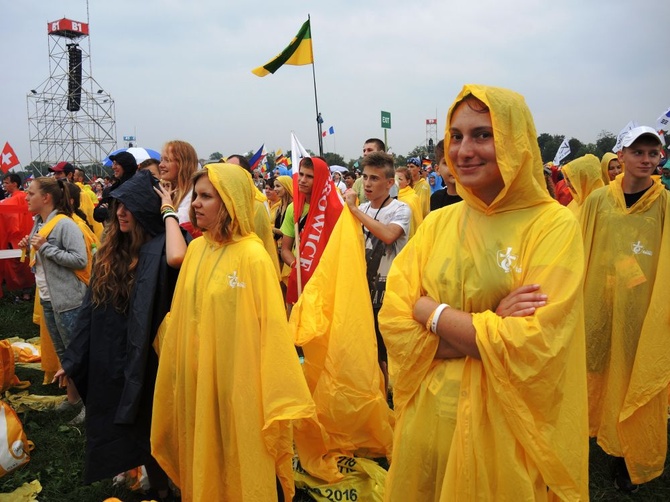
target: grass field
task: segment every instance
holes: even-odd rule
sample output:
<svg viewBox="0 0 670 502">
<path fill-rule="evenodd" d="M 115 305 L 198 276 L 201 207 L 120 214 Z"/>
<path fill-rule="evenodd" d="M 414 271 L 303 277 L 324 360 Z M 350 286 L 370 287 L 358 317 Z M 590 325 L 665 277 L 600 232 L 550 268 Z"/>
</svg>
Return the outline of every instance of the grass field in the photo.
<svg viewBox="0 0 670 502">
<path fill-rule="evenodd" d="M 137 502 L 143 500 L 141 496 L 122 488 L 113 487 L 110 480 L 82 487 L 82 477 L 85 439 L 83 428 L 67 425 L 77 412 L 61 413 L 53 411 L 36 412 L 30 411 L 19 415 L 29 440 L 33 441 L 35 446 L 28 464 L 0 479 L 0 493 L 10 492 L 24 483 L 38 479 L 43 489 L 37 500 L 49 502 L 100 502 L 109 497 L 116 497 L 126 502 Z M 619 493 L 613 486 L 609 470 L 608 458 L 592 440 L 590 456 L 590 496 L 592 501 L 638 501 L 665 502 L 670 501 L 670 475 L 666 460 L 666 470 L 662 476 L 641 487 L 638 493 L 629 496 Z M 38 335 L 38 329 L 32 322 L 32 303 L 14 303 L 14 295 L 6 295 L 0 301 L 0 339 L 16 336 L 27 339 Z M 52 395 L 65 393 L 54 385 L 42 385 L 43 373 L 39 370 L 17 367 L 17 374 L 21 380 L 30 380 L 30 392 L 37 395 Z M 305 493 L 299 493 L 295 500 L 305 501 L 312 500 Z"/>
</svg>

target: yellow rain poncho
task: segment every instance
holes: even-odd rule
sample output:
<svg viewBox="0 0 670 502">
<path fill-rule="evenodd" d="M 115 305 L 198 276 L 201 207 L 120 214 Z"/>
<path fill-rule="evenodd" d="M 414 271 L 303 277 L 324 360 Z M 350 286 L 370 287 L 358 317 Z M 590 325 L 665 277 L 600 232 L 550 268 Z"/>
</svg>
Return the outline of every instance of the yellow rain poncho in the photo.
<svg viewBox="0 0 670 502">
<path fill-rule="evenodd" d="M 610 184 L 610 180 L 608 170 L 609 172 L 609 164 L 612 159 L 617 159 L 617 155 L 611 152 L 606 152 L 603 156 L 600 163 L 601 169 L 601 174 L 603 182 L 606 186 Z"/>
<path fill-rule="evenodd" d="M 236 166 L 225 164 L 211 164 L 204 167 L 232 219 L 230 240 L 214 242 L 207 232 L 190 243 L 179 275 L 171 310 L 161 328 L 163 334 L 155 392 L 151 441 L 153 455 L 172 480 L 181 488 L 183 501 L 269 501 L 277 498 L 276 475 L 280 480 L 286 499 L 290 501 L 294 490 L 292 471 L 293 445 L 290 420 L 316 418 L 315 407 L 301 370 L 288 327 L 281 293 L 274 268 L 260 241 L 252 231 L 253 195 L 248 173 Z M 322 474 L 318 466 L 301 457 L 305 469 Z"/>
<path fill-rule="evenodd" d="M 569 189 L 574 199 L 566 206 L 572 210 L 575 216 L 579 217 L 580 209 L 587 197 L 595 190 L 604 186 L 602 179 L 600 163 L 594 155 L 589 154 L 574 160 L 564 166 L 562 170 L 570 182 Z"/>
<path fill-rule="evenodd" d="M 393 455 L 386 488 L 386 501 L 536 500 L 588 500 L 588 431 L 582 293 L 583 269 L 578 260 L 583 254 L 578 222 L 571 213 L 549 197 L 545 186 L 542 163 L 532 118 L 522 97 L 508 90 L 472 85 L 465 86 L 456 102 L 471 93 L 490 108 L 498 164 L 505 186 L 489 206 L 457 182 L 457 191 L 465 201 L 431 213 L 393 263 L 388 279 L 385 300 L 378 319 L 388 351 L 390 378 L 395 381 L 394 396 L 396 419 Z M 434 360 L 439 338 L 413 319 L 413 307 L 422 294 L 471 314 L 481 360 L 470 358 Z M 499 302 L 517 287 L 538 283 L 549 302 L 530 316 L 502 318 L 494 313 Z M 445 140 L 445 151 L 449 151 L 449 124 Z M 459 173 L 448 158 L 451 172 Z"/>
<path fill-rule="evenodd" d="M 81 190 L 80 207 L 86 216 L 87 222 L 91 224 L 94 233 L 99 241 L 102 237 L 104 229 L 102 224 L 94 219 L 93 212 L 98 202 L 97 196 L 93 192 L 89 186 L 79 182 L 75 183 Z"/>
<path fill-rule="evenodd" d="M 410 232 L 408 237 L 412 237 L 422 222 L 424 217 L 422 211 L 421 202 L 417 194 L 409 185 L 404 188 L 398 190 L 398 200 L 405 203 L 410 207 L 411 211 Z"/>
<path fill-rule="evenodd" d="M 431 191 L 430 186 L 426 180 L 421 178 L 416 182 L 414 184 L 413 189 L 419 198 L 420 202 L 420 206 L 422 211 L 422 217 L 425 218 L 430 211 L 430 203 Z"/>
<path fill-rule="evenodd" d="M 630 208 L 626 208 L 620 175 L 605 188 L 589 198 L 582 208 L 581 219 L 583 228 L 586 262 L 585 292 L 590 433 L 608 454 L 624 458 L 633 483 L 643 483 L 660 475 L 663 469 L 667 448 L 667 420 L 668 386 L 670 382 L 670 306 L 667 293 L 670 282 L 670 204 L 668 193 L 658 181 Z"/>
<path fill-rule="evenodd" d="M 383 377 L 379 365 L 370 290 L 367 282 L 364 239 L 360 224 L 345 206 L 331 235 L 316 270 L 292 311 L 290 322 L 296 344 L 303 347 L 305 358 L 304 370 L 306 379 L 315 401 L 320 422 L 328 433 L 328 451 L 337 455 L 377 457 L 390 457 L 393 437 L 392 424 L 392 413 L 386 401 Z M 302 433 L 296 432 L 296 439 Z"/>
<path fill-rule="evenodd" d="M 281 274 L 279 264 L 279 258 L 276 249 L 276 244 L 274 239 L 272 230 L 274 221 L 270 220 L 270 210 L 267 197 L 259 190 L 255 186 L 252 179 L 250 178 L 250 185 L 253 189 L 254 201 L 254 219 L 252 229 L 261 240 L 272 261 L 278 280 L 281 280 Z"/>
</svg>

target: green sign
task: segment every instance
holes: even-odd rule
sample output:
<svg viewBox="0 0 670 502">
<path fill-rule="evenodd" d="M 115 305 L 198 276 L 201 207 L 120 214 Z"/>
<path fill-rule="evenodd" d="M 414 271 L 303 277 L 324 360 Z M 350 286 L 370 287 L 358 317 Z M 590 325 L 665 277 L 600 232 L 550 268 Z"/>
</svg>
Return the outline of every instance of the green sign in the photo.
<svg viewBox="0 0 670 502">
<path fill-rule="evenodd" d="M 391 116 L 390 112 L 381 111 L 381 127 L 385 129 L 391 129 Z"/>
</svg>

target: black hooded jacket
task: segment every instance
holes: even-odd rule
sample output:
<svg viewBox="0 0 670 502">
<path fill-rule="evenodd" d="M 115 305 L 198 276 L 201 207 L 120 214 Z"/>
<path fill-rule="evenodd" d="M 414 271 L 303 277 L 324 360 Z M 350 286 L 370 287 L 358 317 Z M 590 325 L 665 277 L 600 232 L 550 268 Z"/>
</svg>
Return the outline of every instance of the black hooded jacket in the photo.
<svg viewBox="0 0 670 502">
<path fill-rule="evenodd" d="M 86 433 L 87 437 L 85 475 L 85 483 L 113 477 L 120 472 L 145 464 L 150 457 L 150 436 L 153 396 L 158 360 L 151 346 L 161 322 L 169 310 L 178 272 L 167 265 L 165 254 L 165 238 L 164 225 L 160 215 L 160 199 L 153 191 L 153 177 L 147 172 L 140 172 L 109 195 L 122 202 L 141 226 L 153 237 L 140 250 L 133 288 L 127 313 L 120 313 L 111 305 L 92 305 L 90 290 L 84 301 L 73 337 L 62 362 L 66 374 L 72 378 L 86 405 Z"/>
</svg>

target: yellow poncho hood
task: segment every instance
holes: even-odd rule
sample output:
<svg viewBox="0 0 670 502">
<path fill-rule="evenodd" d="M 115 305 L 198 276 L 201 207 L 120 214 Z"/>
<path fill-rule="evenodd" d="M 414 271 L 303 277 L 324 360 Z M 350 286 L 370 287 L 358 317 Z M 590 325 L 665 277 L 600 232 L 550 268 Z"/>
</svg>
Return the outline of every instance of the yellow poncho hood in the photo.
<svg viewBox="0 0 670 502">
<path fill-rule="evenodd" d="M 210 181 L 219 194 L 232 221 L 231 226 L 231 240 L 235 241 L 254 232 L 254 203 L 255 195 L 253 191 L 255 187 L 248 172 L 239 166 L 232 164 L 213 163 L 204 166 Z"/>
<path fill-rule="evenodd" d="M 609 172 L 608 174 L 609 168 L 609 164 L 612 160 L 617 159 L 617 155 L 611 152 L 606 152 L 603 156 L 600 163 L 601 167 L 601 174 L 603 182 L 606 186 L 610 183 Z"/>
<path fill-rule="evenodd" d="M 291 198 L 293 197 L 293 181 L 292 177 L 288 176 L 280 176 L 276 178 L 276 181 L 279 182 L 282 187 L 290 194 Z"/>
<path fill-rule="evenodd" d="M 573 200 L 577 205 L 581 206 L 590 193 L 604 185 L 602 181 L 600 163 L 594 155 L 588 154 L 565 165 L 562 170 L 568 178 L 570 182 L 569 189 L 573 196 Z"/>
<path fill-rule="evenodd" d="M 492 203 L 488 206 L 460 183 L 456 167 L 446 154 L 446 161 L 457 182 L 457 192 L 468 205 L 486 214 L 491 214 L 528 207 L 552 200 L 546 188 L 541 155 L 537 141 L 537 134 L 532 117 L 523 97 L 519 94 L 506 89 L 476 85 L 465 85 L 448 112 L 445 140 L 445 152 L 449 151 L 451 138 L 449 133 L 452 115 L 457 107 L 466 96 L 472 95 L 484 103 L 490 110 L 498 165 L 504 182 L 504 187 Z"/>
</svg>

